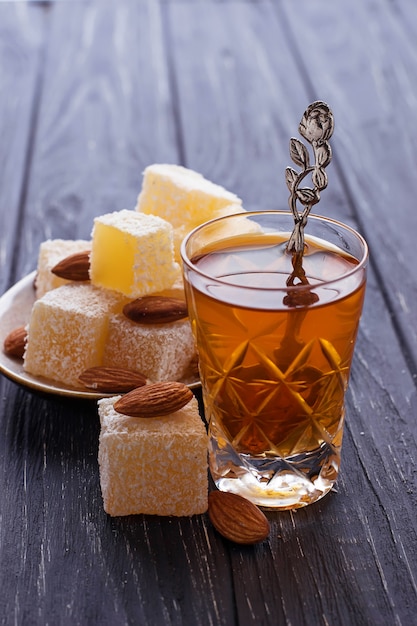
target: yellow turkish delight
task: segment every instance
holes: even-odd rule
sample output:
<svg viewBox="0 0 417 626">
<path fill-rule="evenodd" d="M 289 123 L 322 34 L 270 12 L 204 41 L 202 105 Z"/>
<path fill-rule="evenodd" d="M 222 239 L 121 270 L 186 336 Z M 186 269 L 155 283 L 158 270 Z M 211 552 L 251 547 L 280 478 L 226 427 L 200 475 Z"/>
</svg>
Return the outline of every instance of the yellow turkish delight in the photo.
<svg viewBox="0 0 417 626">
<path fill-rule="evenodd" d="M 233 193 L 205 178 L 199 173 L 181 166 L 169 164 L 155 164 L 147 167 L 144 171 L 141 191 L 138 197 L 136 210 L 144 213 L 158 215 L 172 224 L 174 228 L 185 228 L 187 232 L 196 226 L 218 216 L 220 211 L 229 207 L 231 212 L 243 211 L 241 199 Z"/>
<path fill-rule="evenodd" d="M 160 217 L 126 210 L 122 210 L 95 218 L 92 236 L 92 249 L 90 259 L 90 281 L 96 286 L 116 291 L 133 298 L 170 288 L 180 276 L 180 265 L 174 260 L 173 239 L 173 230 L 171 225 Z"/>
</svg>

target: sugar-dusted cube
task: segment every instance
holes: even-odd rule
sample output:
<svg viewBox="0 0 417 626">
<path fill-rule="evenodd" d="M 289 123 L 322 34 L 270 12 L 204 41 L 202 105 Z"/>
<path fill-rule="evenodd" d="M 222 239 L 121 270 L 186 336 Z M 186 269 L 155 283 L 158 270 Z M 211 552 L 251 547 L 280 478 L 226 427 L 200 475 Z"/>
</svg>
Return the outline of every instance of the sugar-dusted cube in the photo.
<svg viewBox="0 0 417 626">
<path fill-rule="evenodd" d="M 180 275 L 180 265 L 174 260 L 173 237 L 173 230 L 171 225 L 160 217 L 127 210 L 121 210 L 95 218 L 92 234 L 92 248 L 90 260 L 90 278 L 94 285 L 116 291 L 133 298 L 170 288 Z"/>
<path fill-rule="evenodd" d="M 24 360 L 24 368 L 28 373 L 63 382 L 68 386 L 79 386 L 78 377 L 87 368 L 100 365 L 108 332 L 108 320 L 111 313 L 120 311 L 126 302 L 125 298 L 116 293 L 99 289 L 88 283 L 74 283 L 62 286 L 48 292 L 33 304 L 28 327 L 28 337 Z"/>
<path fill-rule="evenodd" d="M 127 417 L 116 412 L 113 405 L 120 396 L 98 400 L 98 407 L 101 427 L 98 456 L 100 472 L 100 481 L 105 511 L 112 516 L 121 516 L 140 513 L 153 515 L 188 516 L 204 513 L 208 507 L 207 441 L 206 429 L 199 415 L 197 399 L 193 398 L 186 406 L 176 412 L 164 417 L 145 418 Z"/>
<path fill-rule="evenodd" d="M 91 241 L 83 240 L 75 240 L 51 239 L 41 243 L 39 249 L 36 280 L 35 279 L 36 289 L 36 297 L 40 299 L 46 292 L 68 283 L 69 281 L 54 275 L 51 271 L 54 266 L 68 256 L 77 253 L 91 250 Z"/>
<path fill-rule="evenodd" d="M 181 380 L 185 378 L 196 352 L 191 326 L 188 318 L 174 322 L 163 324 L 139 324 L 131 321 L 122 314 L 110 315 L 108 337 L 103 356 L 103 366 L 116 367 L 139 371 L 153 382 L 172 380 Z"/>
<path fill-rule="evenodd" d="M 138 197 L 136 210 L 144 213 L 158 215 L 172 224 L 175 229 L 182 228 L 187 232 L 196 226 L 215 217 L 218 212 L 230 206 L 230 211 L 243 211 L 241 199 L 233 193 L 205 178 L 199 173 L 181 166 L 169 164 L 154 164 L 147 167 L 144 171 L 141 191 Z"/>
</svg>

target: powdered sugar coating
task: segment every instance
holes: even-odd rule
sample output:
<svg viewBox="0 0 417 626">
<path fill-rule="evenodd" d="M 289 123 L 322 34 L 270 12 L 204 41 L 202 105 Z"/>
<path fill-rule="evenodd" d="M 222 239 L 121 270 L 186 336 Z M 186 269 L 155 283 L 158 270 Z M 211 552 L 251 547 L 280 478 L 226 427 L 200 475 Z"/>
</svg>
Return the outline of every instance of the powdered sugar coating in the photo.
<svg viewBox="0 0 417 626">
<path fill-rule="evenodd" d="M 103 357 L 103 364 L 107 366 L 133 369 L 141 372 L 152 381 L 175 380 L 181 380 L 185 375 L 196 352 L 191 326 L 189 318 L 168 324 L 161 324 L 143 325 L 132 322 L 122 314 L 110 315 L 108 338 Z"/>
<path fill-rule="evenodd" d="M 116 293 L 98 289 L 88 283 L 74 283 L 62 286 L 48 292 L 34 303 L 28 327 L 28 340 L 24 357 L 24 369 L 31 374 L 63 382 L 69 386 L 79 387 L 78 377 L 84 369 L 101 364 L 108 328 L 109 314 L 121 310 L 127 300 Z"/>
<path fill-rule="evenodd" d="M 136 209 L 140 212 L 157 215 L 168 221 L 176 228 L 184 227 L 187 232 L 196 226 L 216 216 L 216 212 L 230 205 L 241 205 L 242 201 L 238 196 L 222 187 L 204 178 L 201 174 L 181 166 L 169 164 L 154 164 L 147 167 L 144 172 L 141 192 L 138 197 Z"/>
<path fill-rule="evenodd" d="M 157 515 L 189 516 L 206 512 L 208 504 L 207 445 L 206 429 L 199 415 L 197 399 L 193 398 L 184 408 L 168 416 L 152 418 L 133 418 L 120 415 L 114 409 L 113 404 L 120 396 L 99 400 L 98 405 L 101 427 L 99 446 L 100 483 L 106 512 L 113 516 L 143 513 Z"/>
</svg>

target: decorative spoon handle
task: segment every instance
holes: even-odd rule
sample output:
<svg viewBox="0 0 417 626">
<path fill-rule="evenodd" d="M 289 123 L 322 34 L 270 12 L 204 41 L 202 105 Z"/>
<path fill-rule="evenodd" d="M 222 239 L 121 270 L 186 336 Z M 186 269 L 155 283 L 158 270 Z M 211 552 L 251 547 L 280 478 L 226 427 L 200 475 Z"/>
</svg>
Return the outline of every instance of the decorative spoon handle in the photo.
<svg viewBox="0 0 417 626">
<path fill-rule="evenodd" d="M 314 164 L 310 164 L 310 155 L 304 143 L 296 138 L 290 138 L 290 156 L 294 163 L 302 168 L 300 172 L 288 166 L 285 171 L 286 182 L 290 192 L 289 205 L 294 217 L 294 229 L 287 245 L 287 251 L 302 255 L 304 250 L 304 231 L 311 208 L 320 201 L 320 192 L 327 187 L 327 176 L 325 169 L 332 159 L 332 152 L 328 140 L 333 135 L 334 123 L 333 115 L 328 105 L 321 101 L 316 101 L 308 106 L 299 124 L 299 134 L 312 145 L 314 157 Z M 308 175 L 311 175 L 313 188 L 300 185 Z M 297 201 L 304 207 L 300 212 L 297 207 Z"/>
</svg>

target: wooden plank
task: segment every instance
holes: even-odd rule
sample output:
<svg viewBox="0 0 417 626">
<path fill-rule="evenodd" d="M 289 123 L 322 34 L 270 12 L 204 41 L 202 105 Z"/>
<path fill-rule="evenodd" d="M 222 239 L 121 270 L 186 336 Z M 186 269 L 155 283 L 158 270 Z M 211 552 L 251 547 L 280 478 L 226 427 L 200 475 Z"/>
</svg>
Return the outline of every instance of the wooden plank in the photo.
<svg viewBox="0 0 417 626">
<path fill-rule="evenodd" d="M 267 49 L 273 41 L 282 42 L 283 37 L 269 3 L 259 4 L 254 11 L 250 5 L 237 3 L 225 5 L 201 4 L 196 9 L 180 3 L 171 5 L 173 53 L 186 165 L 201 172 L 211 179 L 238 193 L 243 198 L 246 209 L 268 209 L 287 206 L 287 194 L 284 178 L 284 169 L 289 159 L 288 150 L 289 141 L 288 128 L 297 128 L 298 118 L 306 107 L 301 78 L 293 80 L 289 69 L 293 65 L 283 43 L 284 52 L 271 59 Z M 193 55 L 186 54 L 191 44 L 194 51 Z M 268 99 L 266 104 L 261 97 L 264 93 Z M 270 29 L 266 25 L 270 18 L 272 22 Z M 196 12 L 202 16 L 200 20 L 196 19 Z"/>
<path fill-rule="evenodd" d="M 40 8 L 23 4 L 5 4 L 0 6 L 0 132 L 2 146 L 0 168 L 0 295 L 15 279 L 15 254 L 16 240 L 19 235 L 19 222 L 26 194 L 26 177 L 29 165 L 33 139 L 30 126 L 36 122 L 39 94 L 38 85 L 41 78 L 41 63 L 43 56 L 43 37 L 45 25 L 45 14 Z"/>
</svg>

